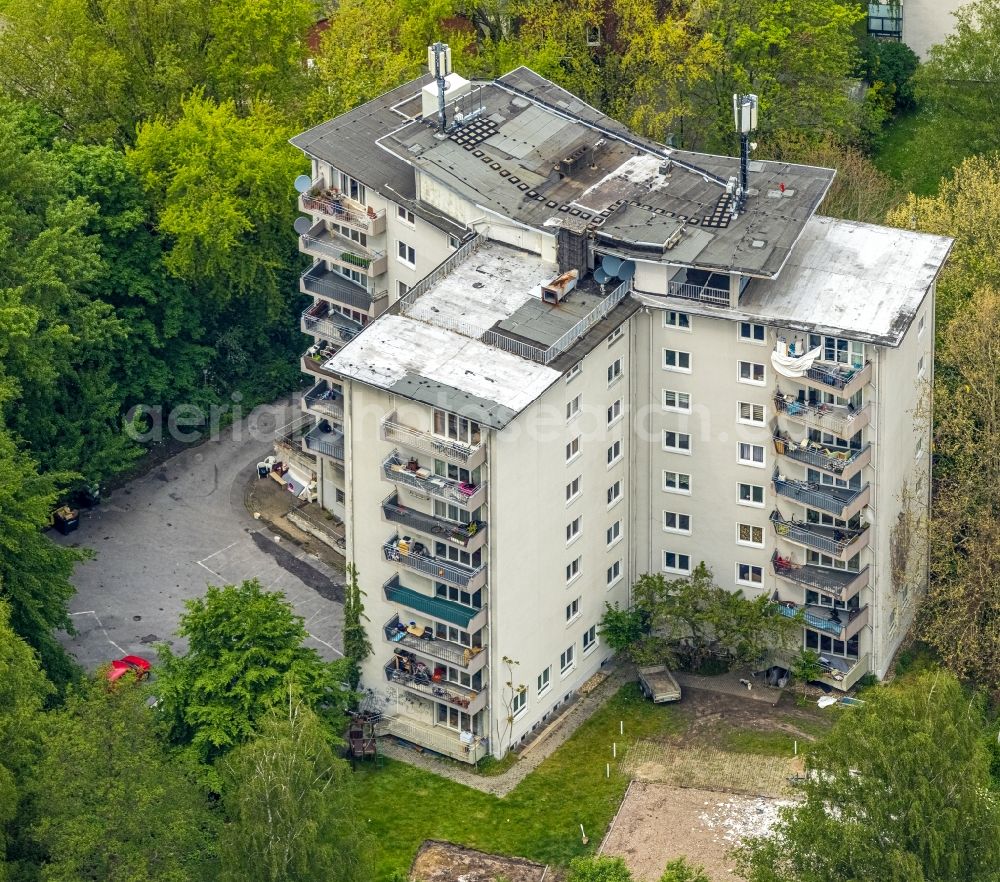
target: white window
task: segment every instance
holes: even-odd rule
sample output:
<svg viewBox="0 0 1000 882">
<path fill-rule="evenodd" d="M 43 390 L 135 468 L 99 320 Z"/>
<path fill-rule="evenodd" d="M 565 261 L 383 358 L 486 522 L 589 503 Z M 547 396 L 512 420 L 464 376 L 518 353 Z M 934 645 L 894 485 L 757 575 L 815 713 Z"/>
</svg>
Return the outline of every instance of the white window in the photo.
<svg viewBox="0 0 1000 882">
<path fill-rule="evenodd" d="M 580 436 L 577 436 L 566 444 L 566 462 L 568 463 L 574 460 L 580 454 Z"/>
<path fill-rule="evenodd" d="M 737 523 L 737 544 L 758 547 L 764 547 L 764 531 L 763 527 L 741 523 Z"/>
<path fill-rule="evenodd" d="M 917 365 L 917 374 L 918 378 L 922 378 L 924 376 L 925 364 L 925 357 L 922 355 L 919 359 Z"/>
<path fill-rule="evenodd" d="M 402 221 L 411 226 L 415 225 L 415 219 L 413 213 L 403 206 L 397 206 L 397 218 Z"/>
<path fill-rule="evenodd" d="M 667 349 L 663 349 L 663 368 L 667 370 L 687 373 L 691 373 L 691 357 L 689 352 Z"/>
<path fill-rule="evenodd" d="M 765 342 L 765 328 L 763 325 L 744 322 L 738 323 L 738 334 L 741 341 L 748 342 L 761 343 Z"/>
<path fill-rule="evenodd" d="M 663 476 L 663 489 L 667 492 L 690 494 L 691 490 L 691 479 L 689 474 L 679 473 L 671 471 L 664 471 Z"/>
<path fill-rule="evenodd" d="M 677 432 L 672 430 L 665 430 L 663 434 L 663 450 L 685 454 L 690 454 L 691 450 L 691 438 L 690 434 Z"/>
<path fill-rule="evenodd" d="M 515 717 L 519 715 L 525 709 L 527 700 L 527 690 L 524 686 L 520 686 L 514 693 L 512 697 L 511 708 L 511 715 Z"/>
<path fill-rule="evenodd" d="M 607 377 L 609 386 L 620 378 L 622 374 L 623 358 L 618 358 L 607 368 Z"/>
<path fill-rule="evenodd" d="M 607 338 L 606 342 L 610 345 L 612 344 L 622 337 L 624 332 L 624 326 L 620 326 L 612 332 Z"/>
<path fill-rule="evenodd" d="M 566 540 L 567 544 L 579 537 L 581 530 L 582 516 L 578 516 L 566 526 Z"/>
<path fill-rule="evenodd" d="M 745 361 L 739 361 L 738 366 L 739 366 L 738 375 L 739 382 L 758 385 L 765 385 L 765 368 L 764 364 Z"/>
<path fill-rule="evenodd" d="M 540 696 L 547 692 L 551 684 L 551 666 L 547 666 L 537 677 L 537 695 Z"/>
<path fill-rule="evenodd" d="M 578 557 L 566 565 L 566 581 L 569 582 L 578 577 L 580 573 L 582 558 Z"/>
<path fill-rule="evenodd" d="M 609 507 L 618 502 L 622 497 L 622 484 L 620 480 L 618 480 L 607 489 L 607 503 Z"/>
<path fill-rule="evenodd" d="M 690 555 L 671 551 L 663 551 L 663 567 L 664 571 L 686 575 L 691 574 Z"/>
<path fill-rule="evenodd" d="M 609 588 L 618 582 L 621 578 L 622 564 L 621 559 L 614 562 L 607 570 L 607 585 Z"/>
<path fill-rule="evenodd" d="M 596 625 L 593 625 L 584 633 L 582 641 L 584 655 L 591 650 L 597 645 Z"/>
<path fill-rule="evenodd" d="M 581 405 L 581 395 L 578 395 L 566 403 L 566 418 L 568 422 L 579 414 Z"/>
<path fill-rule="evenodd" d="M 460 247 L 461 242 L 460 239 L 454 236 L 449 236 L 448 244 L 451 249 L 456 250 Z"/>
<path fill-rule="evenodd" d="M 397 281 L 397 294 L 398 298 L 402 298 L 409 292 L 410 288 L 406 283 L 401 281 Z"/>
<path fill-rule="evenodd" d="M 613 404 L 607 408 L 607 423 L 609 427 L 620 418 L 622 413 L 622 402 L 620 398 L 612 403 Z"/>
<path fill-rule="evenodd" d="M 689 314 L 672 310 L 668 310 L 663 312 L 663 327 L 686 330 L 690 330 L 691 326 L 691 320 Z"/>
<path fill-rule="evenodd" d="M 577 363 L 566 372 L 565 377 L 565 382 L 568 383 L 580 375 L 582 368 L 581 363 Z"/>
<path fill-rule="evenodd" d="M 919 459 L 923 452 L 923 438 L 918 438 L 915 448 L 915 459 Z"/>
<path fill-rule="evenodd" d="M 620 440 L 616 440 L 607 450 L 607 463 L 609 467 L 620 460 L 622 456 L 622 443 Z"/>
<path fill-rule="evenodd" d="M 757 586 L 761 585 L 763 580 L 763 570 L 761 566 L 752 565 L 743 563 L 736 563 L 736 582 L 739 584 Z"/>
<path fill-rule="evenodd" d="M 925 329 L 926 319 L 926 315 L 921 315 L 918 321 L 918 330 L 917 332 L 918 336 L 918 340 L 923 334 Z"/>
<path fill-rule="evenodd" d="M 747 402 L 738 402 L 738 422 L 750 425 L 765 425 L 765 409 L 764 405 Z"/>
<path fill-rule="evenodd" d="M 664 389 L 663 392 L 663 408 L 666 410 L 689 413 L 691 409 L 689 393 Z"/>
<path fill-rule="evenodd" d="M 691 534 L 691 519 L 689 514 L 668 511 L 663 511 L 663 531 L 675 533 L 686 534 Z"/>
<path fill-rule="evenodd" d="M 738 459 L 739 463 L 761 468 L 765 467 L 765 450 L 763 445 L 759 445 L 743 442 L 739 442 L 738 447 Z"/>
<path fill-rule="evenodd" d="M 760 485 L 755 485 L 747 483 L 738 483 L 738 500 L 739 504 L 751 506 L 763 507 L 765 503 L 764 498 L 764 487 Z"/>
<path fill-rule="evenodd" d="M 401 240 L 397 242 L 398 256 L 400 261 L 412 267 L 415 266 L 415 249 Z"/>
<path fill-rule="evenodd" d="M 576 598 L 565 606 L 565 620 L 569 622 L 575 619 L 579 614 L 580 598 Z"/>
<path fill-rule="evenodd" d="M 561 674 L 565 674 L 574 667 L 575 655 L 575 647 L 572 645 L 560 654 L 560 666 Z"/>
<path fill-rule="evenodd" d="M 566 485 L 566 498 L 567 502 L 571 501 L 580 495 L 580 488 L 581 476 L 576 476 L 570 483 Z"/>
<path fill-rule="evenodd" d="M 619 541 L 621 534 L 622 520 L 617 520 L 606 529 L 606 543 L 609 547 Z"/>
</svg>

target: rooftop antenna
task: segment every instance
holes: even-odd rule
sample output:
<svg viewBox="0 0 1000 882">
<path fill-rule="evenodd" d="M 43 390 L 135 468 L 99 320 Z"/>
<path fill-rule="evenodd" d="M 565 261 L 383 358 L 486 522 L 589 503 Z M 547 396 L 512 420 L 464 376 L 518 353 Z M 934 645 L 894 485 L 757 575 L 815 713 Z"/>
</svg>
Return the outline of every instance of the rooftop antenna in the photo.
<svg viewBox="0 0 1000 882">
<path fill-rule="evenodd" d="M 451 72 L 451 51 L 449 46 L 439 41 L 433 44 L 428 51 L 428 63 L 429 69 L 433 70 L 436 81 L 438 93 L 439 117 L 439 132 L 445 133 L 447 125 L 445 103 L 445 96 L 447 87 L 446 78 Z"/>
<path fill-rule="evenodd" d="M 740 174 L 735 196 L 735 207 L 737 212 L 742 212 L 746 202 L 748 191 L 749 154 L 753 146 L 750 141 L 750 136 L 757 128 L 758 98 L 755 94 L 741 95 L 737 93 L 733 95 L 733 107 L 736 130 L 740 138 Z"/>
</svg>

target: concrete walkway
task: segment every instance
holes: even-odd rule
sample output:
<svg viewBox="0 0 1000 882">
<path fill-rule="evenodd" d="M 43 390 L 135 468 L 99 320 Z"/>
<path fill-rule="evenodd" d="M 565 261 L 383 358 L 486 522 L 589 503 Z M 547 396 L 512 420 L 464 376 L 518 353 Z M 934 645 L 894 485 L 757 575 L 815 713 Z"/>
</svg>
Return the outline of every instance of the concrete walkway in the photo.
<svg viewBox="0 0 1000 882">
<path fill-rule="evenodd" d="M 384 755 L 464 785 L 501 798 L 513 791 L 523 780 L 570 738 L 577 729 L 597 711 L 614 693 L 635 676 L 633 666 L 611 662 L 609 677 L 588 694 L 578 697 L 550 727 L 542 731 L 537 739 L 525 747 L 523 756 L 509 769 L 497 775 L 489 776 L 478 774 L 472 766 L 440 759 L 404 746 L 390 737 L 381 738 L 379 746 L 380 752 Z"/>
</svg>

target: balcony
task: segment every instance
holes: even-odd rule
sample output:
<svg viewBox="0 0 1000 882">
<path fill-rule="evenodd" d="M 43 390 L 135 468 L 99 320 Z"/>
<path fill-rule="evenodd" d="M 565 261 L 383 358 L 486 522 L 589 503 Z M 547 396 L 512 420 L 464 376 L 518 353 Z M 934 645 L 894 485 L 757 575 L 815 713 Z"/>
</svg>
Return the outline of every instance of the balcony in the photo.
<svg viewBox="0 0 1000 882">
<path fill-rule="evenodd" d="M 842 520 L 847 520 L 862 510 L 870 498 L 870 485 L 866 484 L 858 489 L 833 487 L 809 481 L 787 479 L 776 472 L 772 480 L 778 495 L 795 501 L 804 506 L 829 513 Z"/>
<path fill-rule="evenodd" d="M 869 383 L 872 372 L 871 361 L 866 361 L 862 367 L 854 367 L 833 362 L 816 361 L 801 377 L 796 377 L 795 381 L 820 391 L 834 393 L 843 398 L 849 398 Z"/>
<path fill-rule="evenodd" d="M 408 537 L 400 538 L 397 534 L 383 544 L 383 552 L 386 560 L 399 563 L 402 567 L 421 574 L 435 581 L 442 582 L 473 592 L 483 587 L 486 581 L 486 566 L 471 567 L 432 555 L 427 548 L 418 542 L 408 541 Z"/>
<path fill-rule="evenodd" d="M 487 654 L 483 647 L 467 647 L 457 643 L 435 637 L 429 639 L 410 632 L 397 613 L 383 626 L 383 633 L 386 641 L 395 645 L 401 646 L 418 654 L 437 660 L 473 673 L 480 670 L 485 666 Z M 418 625 L 415 630 L 419 631 L 424 627 Z M 434 630 L 426 629 L 428 633 Z"/>
<path fill-rule="evenodd" d="M 814 549 L 844 561 L 849 559 L 866 545 L 868 540 L 867 533 L 869 528 L 867 524 L 860 528 L 832 527 L 804 522 L 793 519 L 787 520 L 777 511 L 773 511 L 770 518 L 778 537 L 804 547 Z"/>
<path fill-rule="evenodd" d="M 867 565 L 858 572 L 852 572 L 813 565 L 798 564 L 790 558 L 780 556 L 776 551 L 772 557 L 772 568 L 775 575 L 799 586 L 826 594 L 839 599 L 848 600 L 856 595 L 869 584 L 869 569 Z"/>
<path fill-rule="evenodd" d="M 305 253 L 356 271 L 363 272 L 371 278 L 384 274 L 387 269 L 387 259 L 384 252 L 370 249 L 336 231 L 328 230 L 322 222 L 299 237 L 300 250 Z"/>
<path fill-rule="evenodd" d="M 829 672 L 817 679 L 822 682 L 840 691 L 848 691 L 866 674 L 870 672 L 870 661 L 867 653 L 857 660 L 846 659 L 821 653 L 821 661 Z"/>
<path fill-rule="evenodd" d="M 300 277 L 300 287 L 303 292 L 342 304 L 365 313 L 370 311 L 373 301 L 372 295 L 367 288 L 354 282 L 342 274 L 325 269 L 325 264 L 321 261 L 315 264 Z"/>
<path fill-rule="evenodd" d="M 411 670 L 405 669 L 406 661 L 404 656 L 397 655 L 384 666 L 385 675 L 388 682 L 402 687 L 408 691 L 435 701 L 452 705 L 470 714 L 476 714 L 486 706 L 488 694 L 485 689 L 478 692 L 448 681 L 435 681 L 428 667 L 419 663 L 410 666 Z"/>
<path fill-rule="evenodd" d="M 471 512 L 478 508 L 485 502 L 486 484 L 472 485 L 433 474 L 429 469 L 420 467 L 415 459 L 404 460 L 395 449 L 383 463 L 383 474 L 388 481 L 407 487 L 424 497 L 432 497 L 456 504 Z"/>
<path fill-rule="evenodd" d="M 401 585 L 397 574 L 383 585 L 384 597 L 391 603 L 395 603 L 437 621 L 453 625 L 470 632 L 475 632 L 485 626 L 488 617 L 486 608 L 475 608 L 435 596 L 430 596 Z"/>
<path fill-rule="evenodd" d="M 323 380 L 315 385 L 303 396 L 302 403 L 305 410 L 322 417 L 342 423 L 344 418 L 343 395 L 337 387 L 331 386 L 327 380 Z"/>
<path fill-rule="evenodd" d="M 471 469 L 481 465 L 485 458 L 485 446 L 481 442 L 481 435 L 477 434 L 471 439 L 471 443 L 467 444 L 429 432 L 414 429 L 399 422 L 396 418 L 396 414 L 392 413 L 382 419 L 380 427 L 380 436 L 385 440 L 403 445 L 411 449 L 418 450 L 438 458 L 442 458 Z"/>
<path fill-rule="evenodd" d="M 773 438 L 775 452 L 787 458 L 814 468 L 820 469 L 845 481 L 849 480 L 861 471 L 871 460 L 871 445 L 867 441 L 860 448 L 847 448 L 824 445 L 804 439 L 799 443 L 783 434 L 775 434 Z"/>
<path fill-rule="evenodd" d="M 323 455 L 343 463 L 344 459 L 344 436 L 342 432 L 330 426 L 324 419 L 303 436 L 303 448 L 309 452 Z"/>
<path fill-rule="evenodd" d="M 378 235 L 385 232 L 385 211 L 364 206 L 349 198 L 336 188 L 327 187 L 325 181 L 321 178 L 314 181 L 310 189 L 300 195 L 299 206 L 301 211 L 314 215 L 321 215 L 332 219 L 339 224 L 372 235 Z"/>
<path fill-rule="evenodd" d="M 687 269 L 682 271 L 672 279 L 668 281 L 667 290 L 668 295 L 681 298 L 711 303 L 720 306 L 728 307 L 730 303 L 729 278 L 726 274 L 712 273 L 701 270 Z"/>
<path fill-rule="evenodd" d="M 326 378 L 340 382 L 341 378 L 339 374 L 328 368 L 327 364 L 339 350 L 339 347 L 324 341 L 310 347 L 303 355 L 300 362 L 300 367 L 303 372 L 310 374 L 318 379 Z"/>
<path fill-rule="evenodd" d="M 458 733 L 442 726 L 434 726 L 418 723 L 406 717 L 392 717 L 387 722 L 387 730 L 389 734 L 455 760 L 473 764 L 488 755 L 487 746 L 483 739 L 473 735 L 466 744 Z"/>
<path fill-rule="evenodd" d="M 324 339 L 336 345 L 348 342 L 354 338 L 363 328 L 361 324 L 348 318 L 325 301 L 319 301 L 300 314 L 300 327 L 301 331 L 318 339 Z"/>
<path fill-rule="evenodd" d="M 300 469 L 305 471 L 307 475 L 315 473 L 317 465 L 315 457 L 303 451 L 303 437 L 312 426 L 313 420 L 306 418 L 301 418 L 278 430 L 275 439 L 275 454 L 279 459 L 294 464 Z"/>
<path fill-rule="evenodd" d="M 778 611 L 786 617 L 793 618 L 802 610 L 804 615 L 804 623 L 806 627 L 828 634 L 839 640 L 848 640 L 860 631 L 868 622 L 868 606 L 854 609 L 835 610 L 819 606 L 797 604 L 786 601 L 778 604 Z"/>
<path fill-rule="evenodd" d="M 401 505 L 397 494 L 393 493 L 382 503 L 383 516 L 386 521 L 402 525 L 426 536 L 455 545 L 469 552 L 473 552 L 483 547 L 486 540 L 486 523 L 478 520 L 465 524 L 456 523 Z"/>
<path fill-rule="evenodd" d="M 872 409 L 868 402 L 858 409 L 852 407 L 826 404 L 812 404 L 784 394 L 779 391 L 774 398 L 775 409 L 790 421 L 844 438 L 849 438 L 869 424 Z"/>
</svg>

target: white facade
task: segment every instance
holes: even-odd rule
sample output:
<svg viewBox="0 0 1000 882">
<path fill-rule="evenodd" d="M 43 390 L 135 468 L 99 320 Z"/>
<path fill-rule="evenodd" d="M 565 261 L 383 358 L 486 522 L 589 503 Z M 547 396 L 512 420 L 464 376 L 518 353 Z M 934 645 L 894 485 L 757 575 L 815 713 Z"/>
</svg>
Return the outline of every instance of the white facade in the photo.
<svg viewBox="0 0 1000 882">
<path fill-rule="evenodd" d="M 914 51 L 922 60 L 926 60 L 931 47 L 940 43 L 953 31 L 955 24 L 954 13 L 970 0 L 897 0 L 897 2 L 869 3 L 868 27 L 871 34 L 884 38 L 900 40 Z"/>
<path fill-rule="evenodd" d="M 932 366 L 934 281 L 951 245 L 946 239 L 820 218 L 791 200 L 811 184 L 805 169 L 794 187 L 760 190 L 763 210 L 785 201 L 802 219 L 786 234 L 790 248 L 777 269 L 757 276 L 735 269 L 693 286 L 697 263 L 680 270 L 665 246 L 662 257 L 635 256 L 629 296 L 605 309 L 590 271 L 615 252 L 591 236 L 580 291 L 546 313 L 538 288 L 560 272 L 559 219 L 534 224 L 491 207 L 427 163 L 413 169 L 413 198 L 351 179 L 330 160 L 313 157 L 314 192 L 339 190 L 301 203 L 315 223 L 302 248 L 322 260 L 302 286 L 316 297 L 302 328 L 313 334 L 321 358 L 302 361 L 318 382 L 303 406 L 330 431 L 307 435 L 302 450 L 316 456 L 322 504 L 346 518 L 348 558 L 359 567 L 374 654 L 364 664 L 362 684 L 381 700 L 392 733 L 462 761 L 499 755 L 543 725 L 611 656 L 596 630 L 607 603 L 628 604 L 630 585 L 646 571 L 680 577 L 705 560 L 720 585 L 807 612 L 801 645 L 821 651 L 834 688 L 848 688 L 867 672 L 882 676 L 905 633 L 926 578 L 925 548 L 914 540 L 893 568 L 894 528 L 902 514 L 918 536 L 930 499 L 928 403 Z M 778 372 L 789 346 L 819 356 L 789 377 Z M 534 344 L 522 316 L 535 313 L 559 342 Z M 714 235 L 700 230 L 679 235 L 679 252 Z M 571 303 L 591 312 L 577 340 Z M 678 185 L 664 167 L 653 190 Z M 338 267 L 357 275 L 325 284 Z M 334 223 L 343 237 L 329 248 Z"/>
</svg>

